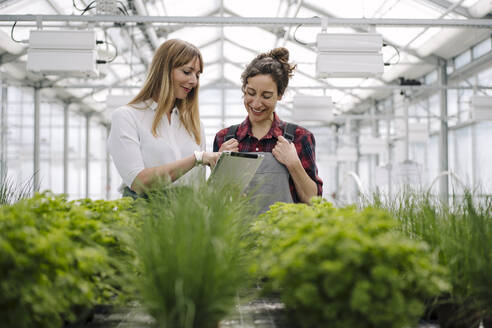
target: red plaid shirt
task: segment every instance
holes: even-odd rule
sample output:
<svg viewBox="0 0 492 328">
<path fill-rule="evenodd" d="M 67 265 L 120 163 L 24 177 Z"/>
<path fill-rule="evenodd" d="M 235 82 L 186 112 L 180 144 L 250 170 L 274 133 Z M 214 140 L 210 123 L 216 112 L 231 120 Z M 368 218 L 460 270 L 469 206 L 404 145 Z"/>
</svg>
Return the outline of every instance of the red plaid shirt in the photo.
<svg viewBox="0 0 492 328">
<path fill-rule="evenodd" d="M 277 114 L 274 112 L 274 119 L 271 127 L 269 131 L 264 137 L 259 140 L 253 136 L 251 124 L 248 117 L 239 125 L 236 134 L 236 138 L 239 143 L 239 152 L 271 152 L 277 142 L 277 138 L 283 134 L 286 123 L 278 118 Z M 306 172 L 317 185 L 317 194 L 321 197 L 323 183 L 318 174 L 318 170 L 315 161 L 315 139 L 312 133 L 302 127 L 297 126 L 294 136 L 294 144 L 303 167 Z M 218 151 L 229 131 L 230 127 L 221 130 L 217 133 L 214 140 L 213 151 Z M 289 177 L 290 192 L 295 203 L 301 202 L 297 194 L 293 180 Z"/>
</svg>

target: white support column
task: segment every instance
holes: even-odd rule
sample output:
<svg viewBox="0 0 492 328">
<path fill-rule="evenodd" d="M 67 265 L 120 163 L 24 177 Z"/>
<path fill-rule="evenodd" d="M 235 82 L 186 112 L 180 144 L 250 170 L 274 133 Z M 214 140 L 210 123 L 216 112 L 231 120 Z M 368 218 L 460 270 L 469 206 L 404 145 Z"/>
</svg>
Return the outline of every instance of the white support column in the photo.
<svg viewBox="0 0 492 328">
<path fill-rule="evenodd" d="M 107 143 L 105 143 L 106 155 L 106 189 L 105 187 L 106 193 L 106 199 L 110 199 L 111 195 L 111 184 L 112 180 L 111 171 L 111 158 L 107 147 Z M 109 136 L 110 130 L 110 126 L 108 123 L 106 126 L 105 124 L 106 136 L 106 141 Z"/>
<path fill-rule="evenodd" d="M 360 167 L 361 163 L 360 162 L 361 158 L 360 149 L 360 139 L 361 141 L 360 134 L 360 129 L 361 123 L 360 125 L 360 120 L 356 120 L 354 126 L 355 124 L 355 129 L 356 133 L 354 139 L 355 144 L 356 146 L 357 154 L 357 158 L 355 166 L 355 171 L 358 176 L 360 176 Z"/>
<path fill-rule="evenodd" d="M 39 191 L 40 173 L 40 89 L 37 85 L 34 89 L 34 131 L 33 136 L 34 134 L 33 147 L 33 184 L 34 192 Z"/>
<path fill-rule="evenodd" d="M 85 178 L 85 197 L 89 199 L 90 178 L 90 163 L 89 159 L 90 151 L 90 121 L 91 113 L 87 112 L 86 114 L 85 112 L 86 124 L 86 135 L 85 142 L 86 140 L 85 155 L 85 169 L 86 173 Z"/>
<path fill-rule="evenodd" d="M 6 176 L 7 170 L 7 131 L 8 127 L 7 120 L 7 106 L 8 90 L 7 86 L 3 80 L 2 82 L 2 93 L 0 113 L 0 120 L 1 124 L 0 129 L 0 178 Z"/>
<path fill-rule="evenodd" d="M 221 81 L 224 86 L 225 84 L 225 76 L 224 67 L 225 63 L 224 50 L 224 38 L 225 40 L 224 32 L 224 28 L 222 25 L 220 28 L 220 58 L 221 64 L 220 62 L 219 67 L 220 73 L 219 71 Z M 221 94 L 221 108 L 222 124 L 222 128 L 226 127 L 225 121 L 226 115 L 226 108 L 225 103 L 226 101 L 225 88 L 221 86 L 220 90 Z M 219 11 L 221 17 L 225 16 L 224 15 L 224 5 L 223 0 L 220 0 L 220 4 Z"/>
<path fill-rule="evenodd" d="M 478 168 L 477 157 L 478 159 L 477 153 L 478 149 L 477 144 L 477 123 L 475 122 L 470 126 L 471 132 L 471 149 L 472 155 L 471 162 L 472 160 L 471 171 L 472 169 L 471 175 L 470 188 L 475 191 L 475 188 L 480 187 L 480 182 L 478 178 L 478 174 L 477 172 Z M 455 149 L 459 149 L 456 146 Z"/>
<path fill-rule="evenodd" d="M 335 180 L 335 190 L 337 199 L 340 195 L 339 191 L 340 187 L 340 165 L 338 161 L 336 161 L 335 171 L 335 175 L 336 179 Z M 336 126 L 338 125 L 333 125 L 334 137 L 334 141 L 335 145 L 334 149 L 335 153 L 336 153 L 339 147 L 340 142 L 339 137 L 339 127 Z"/>
<path fill-rule="evenodd" d="M 369 180 L 367 184 L 368 188 L 373 189 L 375 188 L 375 181 L 374 177 L 379 163 L 379 155 L 375 154 L 369 156 L 369 176 L 368 178 Z M 377 110 L 377 101 L 374 101 L 371 108 L 371 115 L 373 118 L 371 121 L 371 136 L 375 138 L 379 138 L 379 130 L 378 119 L 376 118 Z"/>
<path fill-rule="evenodd" d="M 447 101 L 447 90 L 443 88 L 440 92 L 440 122 L 439 145 L 439 171 L 441 172 L 448 171 L 448 122 L 447 118 L 448 114 Z M 444 204 L 448 204 L 449 196 L 449 190 L 448 188 L 449 176 L 445 175 L 440 178 L 440 196 L 441 200 Z M 439 84 L 443 86 L 447 85 L 446 61 L 441 59 L 439 61 L 438 75 L 439 79 Z"/>
<path fill-rule="evenodd" d="M 407 100 L 403 98 L 404 121 L 405 129 L 404 150 L 404 154 L 405 156 L 404 161 L 408 161 L 410 156 L 410 140 L 409 135 L 410 137 L 409 124 L 409 105 Z"/>
<path fill-rule="evenodd" d="M 69 151 L 69 146 L 68 148 L 69 140 L 69 102 L 64 102 L 63 131 L 63 193 L 68 195 L 68 171 Z"/>
<path fill-rule="evenodd" d="M 393 160 L 392 156 L 391 135 L 391 116 L 394 115 L 394 109 L 395 103 L 394 96 L 394 92 L 393 92 L 390 99 L 390 108 L 386 108 L 386 113 L 387 117 L 386 121 L 387 125 L 386 127 L 387 147 L 388 154 L 387 159 L 387 172 L 388 192 L 388 196 L 391 197 L 392 193 L 392 173 L 393 165 L 392 160 Z"/>
<path fill-rule="evenodd" d="M 478 172 L 478 160 L 477 152 L 479 149 L 477 143 L 477 125 L 481 123 L 476 122 L 470 125 L 471 135 L 471 150 L 472 154 L 471 163 L 471 177 L 470 186 L 471 190 L 475 190 L 475 188 L 480 187 L 480 184 Z M 478 85 L 480 81 L 478 77 L 479 76 L 475 76 L 475 84 Z M 456 146 L 454 149 L 458 149 Z"/>
</svg>

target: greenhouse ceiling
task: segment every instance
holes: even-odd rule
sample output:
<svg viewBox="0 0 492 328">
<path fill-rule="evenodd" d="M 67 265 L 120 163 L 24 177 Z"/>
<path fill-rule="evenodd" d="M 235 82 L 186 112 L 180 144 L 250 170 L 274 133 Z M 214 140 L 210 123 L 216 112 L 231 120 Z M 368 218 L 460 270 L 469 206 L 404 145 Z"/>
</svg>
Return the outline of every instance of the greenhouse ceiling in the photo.
<svg viewBox="0 0 492 328">
<path fill-rule="evenodd" d="M 198 1 L 170 0 L 117 0 L 117 12 L 108 16 L 98 15 L 97 1 L 77 0 L 0 0 L 0 76 L 9 82 L 43 88 L 49 96 L 71 102 L 75 100 L 88 110 L 105 112 L 107 94 L 134 94 L 142 84 L 154 51 L 165 39 L 178 38 L 191 42 L 201 49 L 205 63 L 205 69 L 201 79 L 201 89 L 237 89 L 240 85 L 240 74 L 245 65 L 257 54 L 279 46 L 287 46 L 298 69 L 290 85 L 289 98 L 295 94 L 316 95 L 330 95 L 339 112 L 353 110 L 374 100 L 386 97 L 400 84 L 401 79 L 419 79 L 443 66 L 449 71 L 450 60 L 490 36 L 492 3 L 484 0 L 349 0 L 342 1 L 290 0 L 202 0 Z M 79 78 L 71 76 L 48 76 L 26 71 L 26 58 L 30 30 L 96 29 L 97 38 L 106 42 L 98 47 L 98 58 L 111 62 L 99 65 L 99 77 Z M 316 78 L 315 70 L 316 54 L 316 35 L 321 32 L 321 22 L 327 24 L 327 32 L 341 33 L 374 32 L 381 34 L 385 45 L 382 49 L 385 73 L 377 77 L 351 78 Z"/>
</svg>

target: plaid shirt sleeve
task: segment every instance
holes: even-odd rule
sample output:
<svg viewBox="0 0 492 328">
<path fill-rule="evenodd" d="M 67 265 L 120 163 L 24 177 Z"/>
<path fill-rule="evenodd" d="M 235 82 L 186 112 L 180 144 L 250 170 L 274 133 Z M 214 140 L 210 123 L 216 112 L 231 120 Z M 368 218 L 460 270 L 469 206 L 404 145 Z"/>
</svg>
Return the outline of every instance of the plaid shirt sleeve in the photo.
<svg viewBox="0 0 492 328">
<path fill-rule="evenodd" d="M 318 175 L 318 170 L 316 165 L 315 146 L 315 139 L 313 134 L 307 130 L 299 126 L 296 130 L 296 140 L 300 140 L 297 142 L 295 142 L 296 149 L 300 159 L 302 165 L 306 172 L 310 177 L 317 185 L 317 195 L 320 196 L 322 195 L 322 190 L 323 182 Z M 292 182 L 291 186 L 294 184 Z"/>
</svg>

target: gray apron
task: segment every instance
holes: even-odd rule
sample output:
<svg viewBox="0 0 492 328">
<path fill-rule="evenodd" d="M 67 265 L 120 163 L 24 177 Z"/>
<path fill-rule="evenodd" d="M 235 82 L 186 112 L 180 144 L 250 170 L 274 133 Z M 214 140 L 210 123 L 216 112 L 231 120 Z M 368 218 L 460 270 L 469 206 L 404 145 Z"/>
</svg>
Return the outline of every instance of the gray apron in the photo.
<svg viewBox="0 0 492 328">
<path fill-rule="evenodd" d="M 264 155 L 264 158 L 246 190 L 247 193 L 252 195 L 252 200 L 258 209 L 257 215 L 266 212 L 273 203 L 278 202 L 293 203 L 289 185 L 289 173 L 286 167 L 275 159 L 272 153 L 268 152 L 259 152 Z"/>
</svg>

